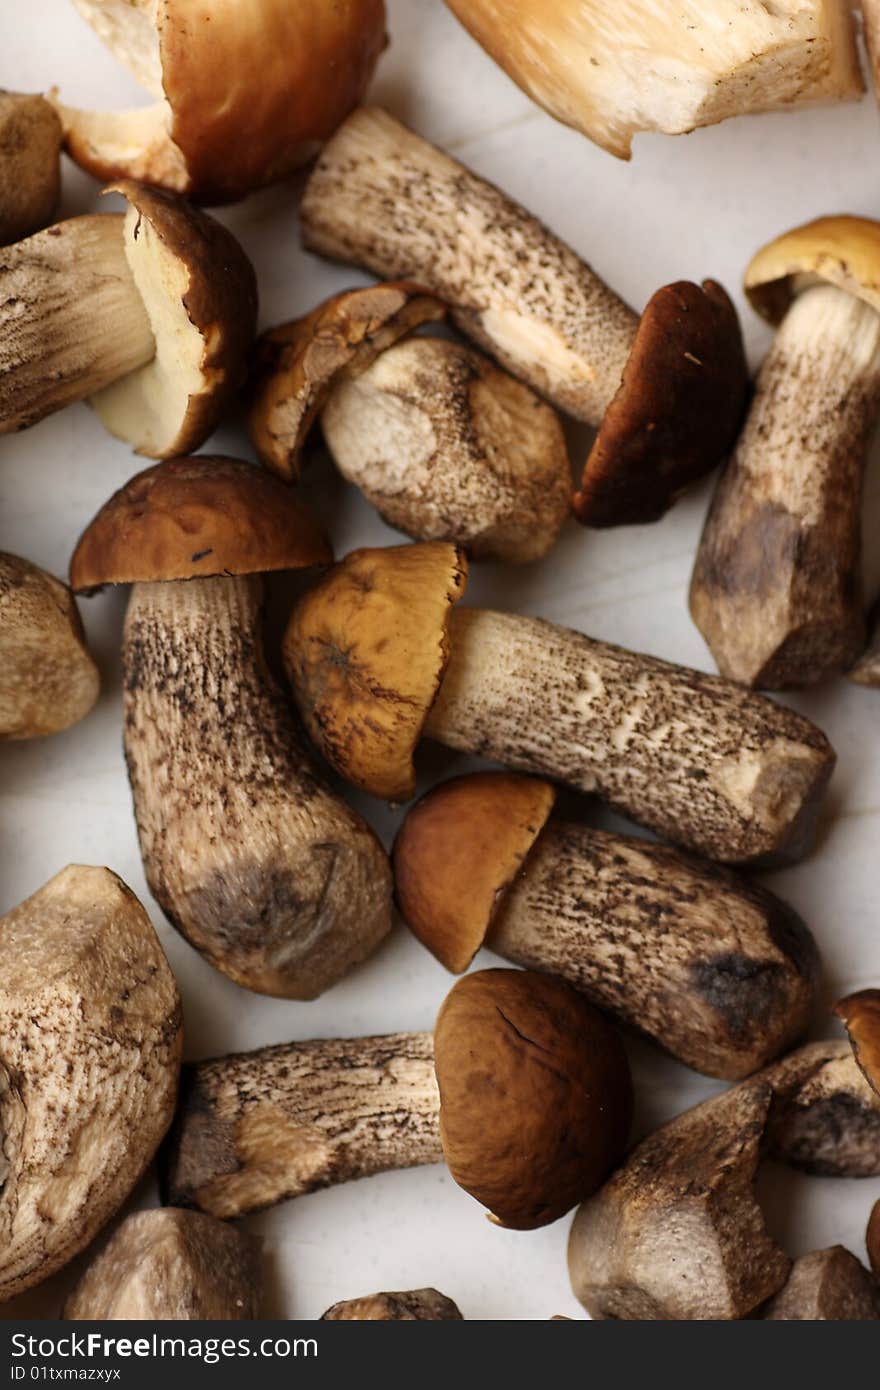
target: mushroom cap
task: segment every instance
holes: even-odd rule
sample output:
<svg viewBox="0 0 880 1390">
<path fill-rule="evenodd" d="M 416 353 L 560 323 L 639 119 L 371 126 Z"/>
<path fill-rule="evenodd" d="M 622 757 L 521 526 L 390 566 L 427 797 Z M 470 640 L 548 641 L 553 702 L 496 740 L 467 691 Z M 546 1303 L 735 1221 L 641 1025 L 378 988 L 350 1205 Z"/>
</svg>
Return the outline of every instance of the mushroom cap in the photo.
<svg viewBox="0 0 880 1390">
<path fill-rule="evenodd" d="M 440 1133 L 446 1160 L 455 1181 L 486 1207 L 497 1224 L 515 1229 L 532 1229 L 551 1223 L 597 1189 L 623 1155 L 631 1123 L 632 1087 L 626 1055 L 616 1033 L 600 1013 L 560 979 L 527 971 L 495 969 L 472 973 L 457 982 L 442 1005 L 435 1028 L 435 1065 L 441 1100 Z"/>
<path fill-rule="evenodd" d="M 70 564 L 70 585 L 78 592 L 91 592 L 104 585 L 213 576 L 218 574 L 241 575 L 332 564 L 332 548 L 307 505 L 289 488 L 257 466 L 230 458 L 205 455 L 164 461 L 137 474 L 107 501 L 79 539 Z"/>
<path fill-rule="evenodd" d="M 462 1320 L 462 1314 L 454 1302 L 433 1287 L 404 1292 L 383 1292 L 336 1303 L 323 1314 L 321 1320 Z"/>
<path fill-rule="evenodd" d="M 661 517 L 683 491 L 713 468 L 733 443 L 746 405 L 748 373 L 738 315 L 723 287 L 709 279 L 700 286 L 683 280 L 658 289 L 644 309 L 617 394 L 609 405 L 585 465 L 580 487 L 572 502 L 580 522 L 595 527 L 651 522 Z"/>
<path fill-rule="evenodd" d="M 779 324 L 797 293 L 817 283 L 826 282 L 859 298 L 880 312 L 880 221 L 851 215 L 819 217 L 776 238 L 756 253 L 745 272 L 744 289 L 753 308 L 773 325 Z"/>
<path fill-rule="evenodd" d="M 254 270 L 232 233 L 205 213 L 173 194 L 123 179 L 104 190 L 121 194 L 129 204 L 124 233 L 127 259 L 148 315 L 157 346 L 153 361 L 99 391 L 90 401 L 108 429 L 147 457 L 166 458 L 190 452 L 204 443 L 244 379 L 248 354 L 256 328 L 257 290 Z"/>
<path fill-rule="evenodd" d="M 479 773 L 453 778 L 432 789 L 411 808 L 397 834 L 392 854 L 397 903 L 404 919 L 416 937 L 453 973 L 464 973 L 481 946 L 505 894 L 547 821 L 556 798 L 553 787 L 544 781 L 510 773 Z"/>
<path fill-rule="evenodd" d="M 447 310 L 443 303 L 412 282 L 398 281 L 345 291 L 325 301 L 304 317 L 266 332 L 258 341 L 253 398 L 249 416 L 249 433 L 262 462 L 289 481 L 299 477 L 301 450 L 337 378 L 342 371 L 360 372 L 392 344 L 425 323 L 444 320 Z"/>
<path fill-rule="evenodd" d="M 467 577 L 467 561 L 459 548 L 445 541 L 353 551 L 299 600 L 291 615 L 282 643 L 283 662 L 304 724 L 320 753 L 345 779 L 364 790 L 394 801 L 410 799 L 415 789 L 414 751 L 438 690 L 449 656 L 448 618 L 452 607 L 463 595 Z"/>
<path fill-rule="evenodd" d="M 880 1199 L 873 1205 L 868 1224 L 866 1238 L 866 1244 L 871 1268 L 876 1276 L 880 1276 Z"/>
<path fill-rule="evenodd" d="M 52 218 L 60 193 L 60 152 L 62 136 L 61 124 L 54 108 L 42 96 L 0 91 L 0 245 L 13 243 L 46 226 Z"/>
<path fill-rule="evenodd" d="M 836 1004 L 833 1011 L 844 1022 L 859 1068 L 874 1091 L 880 1096 L 880 989 L 868 989 L 848 995 Z"/>
</svg>

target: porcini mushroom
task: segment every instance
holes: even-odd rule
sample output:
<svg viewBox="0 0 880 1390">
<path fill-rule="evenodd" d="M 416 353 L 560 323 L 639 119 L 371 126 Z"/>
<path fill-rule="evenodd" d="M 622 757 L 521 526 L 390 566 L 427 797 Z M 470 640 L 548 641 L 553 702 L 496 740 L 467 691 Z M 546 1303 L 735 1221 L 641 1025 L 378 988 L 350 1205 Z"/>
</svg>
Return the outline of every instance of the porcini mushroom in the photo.
<svg viewBox="0 0 880 1390">
<path fill-rule="evenodd" d="M 880 1199 L 873 1206 L 869 1220 L 866 1236 L 866 1245 L 872 1272 L 880 1279 Z"/>
<path fill-rule="evenodd" d="M 60 154 L 62 135 L 60 121 L 51 104 L 41 96 L 0 91 L 0 246 L 17 241 L 39 230 L 50 222 L 56 208 L 60 191 Z"/>
<path fill-rule="evenodd" d="M 762 1316 L 768 1320 L 871 1320 L 880 1318 L 880 1301 L 870 1274 L 856 1257 L 842 1246 L 837 1245 L 826 1249 L 812 1252 L 795 1260 L 787 1282 L 766 1308 Z"/>
<path fill-rule="evenodd" d="M 809 685 L 849 668 L 865 645 L 865 629 L 861 577 L 861 498 L 868 445 L 880 414 L 880 223 L 857 217 L 824 217 L 781 236 L 758 252 L 747 269 L 744 287 L 755 309 L 777 327 L 777 335 L 758 375 L 756 394 L 734 454 L 717 487 L 698 552 L 690 592 L 691 612 L 723 674 L 749 685 L 770 688 Z"/>
<path fill-rule="evenodd" d="M 842 1177 L 880 1177 L 880 1099 L 865 1079 L 847 1042 L 839 1039 L 805 1044 L 759 1073 L 775 1091 L 764 1140 L 770 1157 L 813 1174 Z"/>
<path fill-rule="evenodd" d="M 62 1315 L 65 1320 L 256 1320 L 261 1316 L 263 1278 L 258 1241 L 240 1229 L 198 1212 L 167 1208 L 134 1212 L 121 1223 L 108 1243 L 90 1263 L 67 1300 Z"/>
<path fill-rule="evenodd" d="M 873 687 L 880 687 L 880 606 L 872 612 L 869 624 L 870 638 L 866 647 L 847 674 L 849 679 L 857 684 Z"/>
<path fill-rule="evenodd" d="M 876 1093 L 880 1096 L 880 989 L 866 989 L 847 996 L 834 1005 L 834 1012 L 844 1023 L 857 1062 L 865 1078 Z"/>
<path fill-rule="evenodd" d="M 99 673 L 88 650 L 76 603 L 68 587 L 26 559 L 0 552 L 0 738 L 22 739 L 56 733 L 76 723 L 92 710 L 99 693 Z"/>
<path fill-rule="evenodd" d="M 84 1248 L 120 1206 L 148 1166 L 174 1111 L 182 1040 L 180 1004 L 175 983 L 146 912 L 125 884 L 107 869 L 71 865 L 0 921 L 3 970 L 0 980 L 0 1303 L 47 1278 Z"/>
<path fill-rule="evenodd" d="M 450 544 L 437 542 L 354 552 L 319 581 L 294 607 L 283 641 L 284 664 L 307 729 L 324 756 L 348 780 L 373 794 L 404 801 L 415 793 L 413 751 L 422 733 L 446 745 L 595 792 L 624 814 L 678 843 L 719 860 L 734 862 L 795 858 L 806 851 L 835 756 L 823 734 L 801 716 L 725 681 L 618 648 L 537 619 L 477 609 L 453 609 L 465 589 L 463 556 Z"/>
<path fill-rule="evenodd" d="M 124 743 L 147 882 L 171 922 L 216 967 L 247 988 L 291 998 L 313 998 L 371 952 L 391 927 L 390 870 L 385 852 L 367 825 L 318 777 L 286 699 L 267 670 L 261 645 L 262 573 L 325 564 L 332 558 L 329 544 L 306 506 L 275 477 L 242 461 L 204 456 L 169 461 L 141 472 L 107 502 L 81 538 L 70 564 L 73 588 L 89 592 L 105 584 L 134 583 L 123 636 Z"/>
<path fill-rule="evenodd" d="M 307 159 L 363 96 L 385 42 L 384 0 L 348 0 L 343 4 L 327 4 L 325 0 L 251 0 L 244 6 L 223 0 L 141 0 L 121 5 L 115 0 L 73 0 L 81 15 L 154 100 L 151 105 L 124 111 L 81 110 L 59 105 L 68 153 L 97 178 L 134 177 L 209 202 L 230 202 L 265 184 L 280 180 Z"/>
<path fill-rule="evenodd" d="M 122 193 L 129 205 L 126 213 L 83 216 L 53 226 L 0 253 L 0 433 L 22 429 L 73 402 L 88 398 L 109 431 L 150 457 L 170 457 L 198 447 L 216 425 L 228 401 L 241 383 L 256 321 L 256 284 L 252 267 L 230 232 L 205 214 L 163 191 L 124 181 L 107 190 Z"/>
<path fill-rule="evenodd" d="M 323 1314 L 321 1320 L 463 1320 L 463 1316 L 454 1302 L 435 1289 L 427 1288 L 404 1292 L 389 1292 L 376 1294 L 336 1303 Z"/>
<path fill-rule="evenodd" d="M 795 913 L 771 893 L 719 866 L 645 840 L 611 834 L 574 822 L 550 818 L 556 793 L 548 783 L 511 774 L 485 772 L 452 779 L 429 791 L 408 813 L 398 833 L 392 857 L 398 906 L 409 927 L 448 969 L 461 974 L 482 944 L 515 964 L 561 976 L 602 1009 L 639 1030 L 687 1064 L 705 1073 L 735 1080 L 748 1075 L 796 1042 L 806 1029 L 815 1000 L 819 959 L 812 937 Z"/>
<path fill-rule="evenodd" d="M 327 1186 L 384 1171 L 447 1160 L 455 1180 L 477 1199 L 490 1205 L 495 1223 L 527 1230 L 555 1219 L 600 1182 L 622 1154 L 630 1122 L 631 1086 L 625 1054 L 609 1023 L 562 981 L 526 972 L 495 970 L 470 975 L 456 985 L 440 1011 L 434 1041 L 429 1033 L 294 1043 L 199 1063 L 186 1070 L 178 1116 L 163 1158 L 163 1177 L 169 1201 L 228 1219 Z"/>
<path fill-rule="evenodd" d="M 628 160 L 633 136 L 643 130 L 679 134 L 745 114 L 858 98 L 863 88 L 850 6 L 839 0 L 713 0 L 710 8 L 699 0 L 686 0 L 673 6 L 642 2 L 622 4 L 617 0 L 558 0 L 550 7 L 541 0 L 445 0 L 453 12 L 490 55 L 535 100 L 559 120 L 579 130 L 614 155 Z"/>
<path fill-rule="evenodd" d="M 518 204 L 379 109 L 362 109 L 350 116 L 324 150 L 308 181 L 300 211 L 304 245 L 328 257 L 357 263 L 386 278 L 411 277 L 448 303 L 457 326 L 508 369 L 564 410 L 600 429 L 573 504 L 581 521 L 595 526 L 654 520 L 664 513 L 682 490 L 712 468 L 733 441 L 745 401 L 746 371 L 737 313 L 720 285 L 677 282 L 657 291 L 640 317 L 609 289 L 579 257 Z"/>
</svg>

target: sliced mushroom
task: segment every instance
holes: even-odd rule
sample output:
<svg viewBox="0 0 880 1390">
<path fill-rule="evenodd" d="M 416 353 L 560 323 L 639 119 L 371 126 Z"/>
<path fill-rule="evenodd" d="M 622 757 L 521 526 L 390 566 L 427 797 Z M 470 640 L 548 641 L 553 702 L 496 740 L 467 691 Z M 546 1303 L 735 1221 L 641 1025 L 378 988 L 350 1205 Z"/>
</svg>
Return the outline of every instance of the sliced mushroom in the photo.
<svg viewBox="0 0 880 1390">
<path fill-rule="evenodd" d="M 160 1209 L 137 1212 L 125 1218 L 103 1250 L 93 1259 L 66 1302 L 62 1315 L 65 1320 L 249 1320 L 260 1319 L 263 1281 L 258 1241 L 243 1231 L 201 1213 L 172 1209 Z"/>
<path fill-rule="evenodd" d="M 529 95 L 559 120 L 578 129 L 618 158 L 630 158 L 632 137 L 643 130 L 680 134 L 739 115 L 856 98 L 864 91 L 849 6 L 834 0 L 712 0 L 711 8 L 696 0 L 672 6 L 640 3 L 621 6 L 618 0 L 558 0 L 550 7 L 542 0 L 447 0 L 447 4 L 481 45 Z"/>
<path fill-rule="evenodd" d="M 844 1022 L 856 1060 L 865 1078 L 874 1091 L 880 1096 L 880 989 L 867 989 L 848 996 L 838 1002 L 833 1010 Z"/>
<path fill-rule="evenodd" d="M 369 828 L 317 775 L 287 701 L 266 668 L 261 635 L 262 589 L 258 574 L 326 563 L 332 558 L 328 543 L 305 505 L 279 480 L 247 463 L 204 456 L 166 462 L 137 475 L 107 503 L 81 538 L 70 565 L 73 588 L 89 592 L 106 583 L 134 583 L 126 620 L 123 652 L 125 748 L 147 882 L 169 919 L 213 965 L 247 988 L 290 998 L 313 998 L 371 952 L 391 927 L 390 870 L 385 852 Z"/>
<path fill-rule="evenodd" d="M 766 1146 L 771 1157 L 807 1172 L 838 1177 L 880 1177 L 880 1100 L 860 1071 L 849 1045 L 843 1039 L 806 1044 L 760 1073 L 774 1089 L 774 1100 L 767 1125 Z"/>
<path fill-rule="evenodd" d="M 668 285 L 652 298 L 640 319 L 579 257 L 518 204 L 379 109 L 363 109 L 350 116 L 325 149 L 309 179 L 300 211 L 305 246 L 331 258 L 355 262 L 386 278 L 412 277 L 449 304 L 457 325 L 504 366 L 563 409 L 599 428 L 574 505 L 580 520 L 591 525 L 612 525 L 661 517 L 682 490 L 712 468 L 733 441 L 745 401 L 746 369 L 737 314 L 723 289 L 712 281 Z"/>
<path fill-rule="evenodd" d="M 549 818 L 555 795 L 550 784 L 500 772 L 454 778 L 429 791 L 409 812 L 398 833 L 393 854 L 397 903 L 408 926 L 448 969 L 463 973 L 482 944 L 515 964 L 561 976 L 602 1009 L 639 1030 L 687 1064 L 707 1074 L 736 1079 L 749 1075 L 797 1041 L 806 1029 L 815 1003 L 819 959 L 813 939 L 796 914 L 772 894 L 719 866 L 648 841 L 609 834 L 580 824 Z"/>
<path fill-rule="evenodd" d="M 244 6 L 219 0 L 145 0 L 120 5 L 119 0 L 73 0 L 81 15 L 154 100 L 149 106 L 123 111 L 80 110 L 59 105 L 69 154 L 97 178 L 135 177 L 210 202 L 230 202 L 265 184 L 279 180 L 308 159 L 363 96 L 385 42 L 384 0 L 348 0 L 342 5 L 319 0 L 251 0 Z"/>
<path fill-rule="evenodd" d="M 861 578 L 862 485 L 868 447 L 880 413 L 880 223 L 853 217 L 822 218 L 776 239 L 757 254 L 746 272 L 745 287 L 753 306 L 779 330 L 759 374 L 756 395 L 734 455 L 720 481 L 706 523 L 691 583 L 690 609 L 723 674 L 751 686 L 774 688 L 810 685 L 849 668 L 866 643 Z"/>
<path fill-rule="evenodd" d="M 322 1320 L 463 1320 L 463 1316 L 454 1302 L 432 1287 L 406 1292 L 381 1293 L 336 1303 L 322 1315 Z"/>
<path fill-rule="evenodd" d="M 0 246 L 20 240 L 46 226 L 52 219 L 60 195 L 60 153 L 62 137 L 61 124 L 52 106 L 42 96 L 0 91 Z"/>
<path fill-rule="evenodd" d="M 121 1205 L 148 1166 L 174 1112 L 182 1041 L 180 1002 L 176 986 L 147 914 L 125 884 L 107 869 L 71 865 L 0 921 L 3 963 L 0 990 L 0 1303 L 45 1279 L 80 1252 Z"/>
<path fill-rule="evenodd" d="M 69 727 L 89 713 L 99 694 L 99 674 L 87 648 L 80 616 L 70 589 L 45 571 L 22 558 L 0 552 L 0 738 L 23 739 L 55 733 Z"/>
<path fill-rule="evenodd" d="M 869 1220 L 866 1236 L 866 1245 L 872 1272 L 880 1279 L 880 1199 L 873 1206 Z"/>
<path fill-rule="evenodd" d="M 450 544 L 428 544 L 353 552 L 300 600 L 290 619 L 283 642 L 285 666 L 307 729 L 324 756 L 346 779 L 377 795 L 406 800 L 416 790 L 412 754 L 422 732 L 444 744 L 597 793 L 623 814 L 708 857 L 731 862 L 794 859 L 806 852 L 835 757 L 824 735 L 803 717 L 725 681 L 606 644 L 546 622 L 513 614 L 454 608 L 466 583 L 463 557 Z"/>
<path fill-rule="evenodd" d="M 855 683 L 871 687 L 880 686 L 880 607 L 875 607 L 871 615 L 869 623 L 870 638 L 867 646 L 848 673 L 848 678 Z"/>
<path fill-rule="evenodd" d="M 233 236 L 217 222 L 174 196 L 127 181 L 112 186 L 128 200 L 128 213 L 75 218 L 45 230 L 0 254 L 0 433 L 21 429 L 76 401 L 89 398 L 107 428 L 145 455 L 167 458 L 198 447 L 216 425 L 225 406 L 242 381 L 256 317 L 256 285 L 253 270 Z"/>
<path fill-rule="evenodd" d="M 824 1250 L 811 1252 L 795 1261 L 786 1284 L 770 1303 L 762 1316 L 768 1320 L 871 1320 L 880 1318 L 880 1303 L 877 1290 L 869 1273 L 857 1258 L 842 1246 L 838 1245 Z"/>
</svg>

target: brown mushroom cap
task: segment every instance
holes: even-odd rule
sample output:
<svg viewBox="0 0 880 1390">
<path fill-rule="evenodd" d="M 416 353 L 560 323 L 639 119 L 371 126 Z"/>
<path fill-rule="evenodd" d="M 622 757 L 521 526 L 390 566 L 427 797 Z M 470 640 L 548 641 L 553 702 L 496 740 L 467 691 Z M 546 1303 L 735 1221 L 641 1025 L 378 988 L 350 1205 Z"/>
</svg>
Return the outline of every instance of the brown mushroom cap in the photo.
<svg viewBox="0 0 880 1390">
<path fill-rule="evenodd" d="M 682 491 L 714 467 L 733 442 L 745 408 L 748 376 L 740 327 L 735 308 L 723 288 L 710 279 L 701 286 L 683 280 L 658 290 L 644 309 L 618 392 L 608 407 L 572 503 L 579 521 L 594 527 L 651 522 L 663 516 Z"/>
<path fill-rule="evenodd" d="M 880 1277 L 880 1199 L 873 1206 L 868 1224 L 866 1236 L 866 1245 L 871 1268 L 875 1275 Z"/>
<path fill-rule="evenodd" d="M 824 216 L 794 229 L 771 241 L 752 258 L 744 277 L 744 289 L 754 309 L 772 324 L 779 325 L 792 301 L 801 290 L 821 282 L 826 282 L 850 293 L 880 312 L 880 222 L 851 215 Z"/>
<path fill-rule="evenodd" d="M 262 462 L 289 481 L 299 477 L 301 449 L 340 372 L 362 372 L 380 353 L 423 324 L 443 320 L 447 311 L 443 303 L 412 282 L 399 281 L 346 291 L 327 300 L 303 318 L 266 332 L 258 341 L 253 400 L 248 418 L 251 438 Z"/>
<path fill-rule="evenodd" d="M 463 1316 L 453 1301 L 435 1289 L 426 1288 L 404 1292 L 385 1292 L 336 1303 L 323 1314 L 321 1320 L 463 1320 Z"/>
<path fill-rule="evenodd" d="M 880 1095 L 880 989 L 867 989 L 852 994 L 839 1001 L 834 1007 L 834 1012 L 844 1022 L 859 1068 L 874 1091 Z"/>
<path fill-rule="evenodd" d="M 435 1028 L 435 1065 L 441 1100 L 440 1129 L 445 1158 L 455 1181 L 486 1207 L 495 1223 L 515 1229 L 533 1229 L 553 1222 L 596 1189 L 623 1155 L 631 1122 L 632 1088 L 626 1055 L 614 1030 L 586 1000 L 557 978 L 525 971 L 494 969 L 467 975 L 453 987 L 441 1008 Z"/>
<path fill-rule="evenodd" d="M 375 795 L 396 801 L 410 799 L 415 789 L 414 751 L 441 681 L 449 656 L 448 619 L 452 607 L 463 595 L 467 577 L 466 559 L 459 548 L 445 541 L 353 551 L 302 598 L 292 612 L 282 643 L 284 664 L 304 722 L 313 741 L 329 763 L 351 783 Z"/>
<path fill-rule="evenodd" d="M 42 96 L 0 91 L 0 245 L 13 243 L 46 226 L 52 218 L 60 194 L 60 151 L 62 136 L 61 126 L 57 113 Z"/>
<path fill-rule="evenodd" d="M 480 773 L 448 780 L 427 793 L 410 809 L 397 835 L 392 854 L 397 902 L 402 916 L 416 937 L 453 973 L 464 973 L 482 944 L 505 893 L 545 825 L 555 801 L 555 791 L 549 783 L 516 774 Z"/>
<path fill-rule="evenodd" d="M 331 564 L 332 550 L 316 519 L 296 493 L 264 470 L 243 461 L 206 455 L 165 461 L 137 474 L 108 500 L 81 536 L 70 563 L 70 583 L 77 592 L 91 592 L 103 585 L 205 577 L 219 574 L 240 575 Z"/>
</svg>

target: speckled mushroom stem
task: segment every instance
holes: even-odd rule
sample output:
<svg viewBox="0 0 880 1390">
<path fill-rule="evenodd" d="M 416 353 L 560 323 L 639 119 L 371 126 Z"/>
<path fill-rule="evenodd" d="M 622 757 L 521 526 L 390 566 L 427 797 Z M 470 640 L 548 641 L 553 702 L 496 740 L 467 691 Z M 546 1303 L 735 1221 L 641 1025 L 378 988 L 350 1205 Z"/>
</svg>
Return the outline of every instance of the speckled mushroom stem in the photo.
<svg viewBox="0 0 880 1390">
<path fill-rule="evenodd" d="M 305 246 L 325 256 L 362 265 L 386 279 L 408 277 L 423 282 L 450 304 L 457 326 L 505 366 L 571 414 L 597 427 L 617 390 L 638 328 L 639 317 L 569 248 L 521 206 L 380 109 L 362 109 L 351 115 L 324 149 L 307 184 L 301 207 L 301 225 Z"/>
<path fill-rule="evenodd" d="M 805 1044 L 765 1069 L 760 1075 L 769 1082 L 775 1094 L 766 1129 L 765 1144 L 770 1157 L 808 1172 L 835 1177 L 880 1177 L 880 1100 L 860 1069 L 849 1043 L 842 1038 Z"/>
<path fill-rule="evenodd" d="M 865 632 L 861 580 L 861 513 L 862 483 L 869 441 L 880 416 L 880 315 L 865 302 L 830 284 L 806 289 L 790 306 L 759 374 L 755 396 L 737 449 L 717 488 L 697 556 L 690 592 L 691 612 L 724 675 L 748 685 L 774 689 L 812 684 L 849 667 L 864 645 Z"/>
<path fill-rule="evenodd" d="M 541 620 L 483 610 L 456 608 L 450 612 L 450 658 L 440 690 L 425 725 L 425 734 L 452 748 L 486 757 L 519 770 L 546 775 L 602 797 L 615 809 L 673 841 L 711 858 L 732 863 L 797 859 L 809 848 L 820 801 L 836 758 L 822 731 L 798 714 L 721 679 L 618 648 Z"/>
<path fill-rule="evenodd" d="M 125 256 L 122 214 L 80 216 L 52 227 L 0 251 L 0 434 L 26 428 L 52 412 L 91 395 L 152 360 L 156 343 L 145 308 Z"/>
<path fill-rule="evenodd" d="M 433 1041 L 430 1033 L 402 1033 L 385 1036 L 290 1043 L 200 1063 L 185 1069 L 179 1117 L 163 1158 L 163 1180 L 171 1203 L 196 1207 L 220 1218 L 229 1218 L 328 1186 L 385 1171 L 443 1161 L 439 1133 L 439 1094 L 434 1072 Z"/>
<path fill-rule="evenodd" d="M 487 946 L 513 963 L 563 976 L 601 1008 L 648 1035 L 676 1057 L 703 1073 L 730 1079 L 744 1078 L 791 1046 L 806 1030 L 815 1000 L 819 960 L 812 937 L 795 913 L 772 894 L 723 868 L 649 841 L 614 835 L 579 824 L 549 820 L 505 894 L 486 940 Z"/>
<path fill-rule="evenodd" d="M 370 953 L 390 928 L 390 868 L 381 845 L 366 824 L 321 781 L 306 752 L 290 707 L 265 666 L 261 637 L 262 584 L 258 578 L 220 577 L 134 585 L 126 619 L 124 642 L 124 742 L 145 871 L 152 891 L 170 920 L 211 963 L 251 990 L 293 998 L 313 998 Z"/>
</svg>

